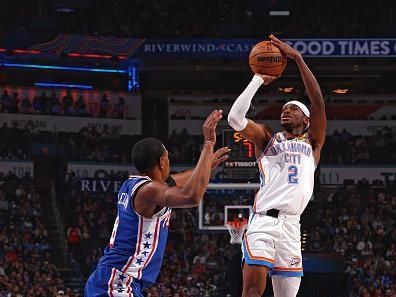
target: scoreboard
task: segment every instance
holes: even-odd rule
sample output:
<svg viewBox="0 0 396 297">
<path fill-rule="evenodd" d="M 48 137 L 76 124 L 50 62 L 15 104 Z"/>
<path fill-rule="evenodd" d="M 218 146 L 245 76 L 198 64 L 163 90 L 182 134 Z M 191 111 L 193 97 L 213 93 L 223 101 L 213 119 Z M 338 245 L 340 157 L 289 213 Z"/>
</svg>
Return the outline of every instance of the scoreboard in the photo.
<svg viewBox="0 0 396 297">
<path fill-rule="evenodd" d="M 223 146 L 228 146 L 231 150 L 229 157 L 223 164 L 224 171 L 226 179 L 235 180 L 240 180 L 246 182 L 256 180 L 258 179 L 258 169 L 255 154 L 255 148 L 253 143 L 249 141 L 242 137 L 240 133 L 235 131 L 231 129 L 223 129 Z"/>
</svg>

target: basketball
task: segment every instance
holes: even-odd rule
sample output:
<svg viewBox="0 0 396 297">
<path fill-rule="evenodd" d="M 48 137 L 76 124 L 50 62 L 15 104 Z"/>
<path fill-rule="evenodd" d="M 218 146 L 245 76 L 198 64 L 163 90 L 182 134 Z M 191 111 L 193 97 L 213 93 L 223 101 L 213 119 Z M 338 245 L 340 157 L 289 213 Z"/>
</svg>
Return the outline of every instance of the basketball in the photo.
<svg viewBox="0 0 396 297">
<path fill-rule="evenodd" d="M 249 57 L 249 63 L 251 70 L 255 73 L 266 75 L 275 76 L 280 76 L 286 68 L 287 62 L 287 57 L 274 45 L 269 41 L 262 41 L 254 46 L 251 51 Z"/>
</svg>

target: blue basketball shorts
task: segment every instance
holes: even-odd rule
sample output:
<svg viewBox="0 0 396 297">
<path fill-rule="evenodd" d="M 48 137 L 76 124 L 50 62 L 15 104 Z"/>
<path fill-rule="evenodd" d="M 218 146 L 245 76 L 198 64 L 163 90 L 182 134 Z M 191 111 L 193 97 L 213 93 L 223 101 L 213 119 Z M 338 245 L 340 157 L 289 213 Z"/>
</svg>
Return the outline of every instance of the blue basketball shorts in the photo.
<svg viewBox="0 0 396 297">
<path fill-rule="evenodd" d="M 106 296 L 115 297 L 143 297 L 143 294 L 141 292 L 141 287 L 140 283 L 135 280 L 130 276 L 115 268 L 104 266 L 98 266 L 96 270 L 91 274 L 85 286 L 84 292 L 84 296 L 89 297 L 102 297 Z"/>
</svg>

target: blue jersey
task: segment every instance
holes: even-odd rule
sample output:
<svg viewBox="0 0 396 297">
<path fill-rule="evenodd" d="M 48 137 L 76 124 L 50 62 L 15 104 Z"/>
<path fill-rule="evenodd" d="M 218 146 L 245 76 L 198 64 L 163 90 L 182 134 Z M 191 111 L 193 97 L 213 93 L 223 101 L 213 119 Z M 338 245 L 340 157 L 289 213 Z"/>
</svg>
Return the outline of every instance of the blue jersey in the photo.
<svg viewBox="0 0 396 297">
<path fill-rule="evenodd" d="M 99 262 L 98 267 L 105 266 L 115 268 L 114 271 L 118 271 L 130 279 L 138 282 L 144 287 L 148 286 L 154 283 L 159 273 L 167 240 L 171 209 L 166 207 L 161 210 L 153 216 L 149 218 L 143 217 L 136 212 L 133 207 L 133 201 L 135 194 L 139 187 L 146 183 L 151 182 L 151 178 L 144 176 L 130 176 L 130 178 L 124 182 L 118 194 L 118 200 L 117 204 L 118 214 L 113 229 L 109 244 L 106 248 Z M 110 279 L 108 285 L 112 288 L 112 280 Z M 112 278 L 116 281 L 117 276 L 115 274 Z"/>
</svg>

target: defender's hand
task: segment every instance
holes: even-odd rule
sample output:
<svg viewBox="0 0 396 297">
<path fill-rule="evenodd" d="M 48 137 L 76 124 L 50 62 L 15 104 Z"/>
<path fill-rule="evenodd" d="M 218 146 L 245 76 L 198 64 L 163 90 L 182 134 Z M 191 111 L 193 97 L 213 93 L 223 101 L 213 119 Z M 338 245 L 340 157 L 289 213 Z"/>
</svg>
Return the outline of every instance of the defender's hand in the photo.
<svg viewBox="0 0 396 297">
<path fill-rule="evenodd" d="M 272 33 L 269 37 L 271 39 L 271 43 L 278 47 L 286 56 L 294 60 L 295 59 L 299 56 L 301 56 L 301 54 L 291 46 L 275 37 Z"/>
<path fill-rule="evenodd" d="M 220 164 L 230 157 L 228 155 L 228 153 L 232 150 L 227 147 L 222 147 L 215 152 L 212 159 L 212 164 L 211 166 L 212 170 L 214 169 Z"/>
<path fill-rule="evenodd" d="M 214 110 L 207 118 L 203 126 L 203 130 L 204 140 L 209 142 L 216 143 L 216 128 L 219 121 L 221 120 L 223 111 L 221 110 Z"/>
</svg>

